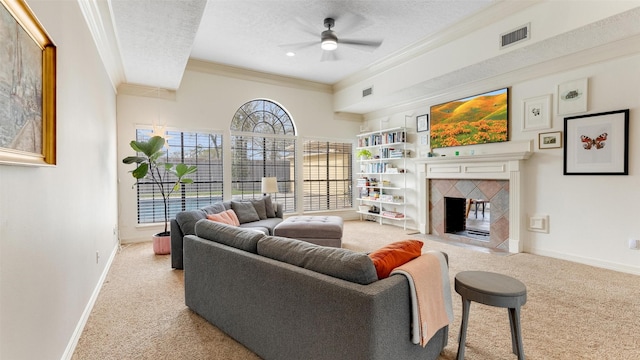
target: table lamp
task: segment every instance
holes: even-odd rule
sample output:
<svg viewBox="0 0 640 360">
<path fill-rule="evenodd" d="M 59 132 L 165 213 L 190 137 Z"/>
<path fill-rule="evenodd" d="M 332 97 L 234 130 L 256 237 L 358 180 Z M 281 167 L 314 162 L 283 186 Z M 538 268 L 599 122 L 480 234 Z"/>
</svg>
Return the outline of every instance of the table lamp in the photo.
<svg viewBox="0 0 640 360">
<path fill-rule="evenodd" d="M 261 190 L 264 196 L 265 195 L 278 192 L 277 179 L 276 177 L 264 177 L 262 178 L 261 189 Z"/>
</svg>

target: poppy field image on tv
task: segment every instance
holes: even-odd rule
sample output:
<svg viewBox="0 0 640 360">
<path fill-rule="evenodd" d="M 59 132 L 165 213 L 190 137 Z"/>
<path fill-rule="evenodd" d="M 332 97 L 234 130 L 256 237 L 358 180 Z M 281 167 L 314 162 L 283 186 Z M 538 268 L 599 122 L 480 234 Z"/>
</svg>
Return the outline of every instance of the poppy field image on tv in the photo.
<svg viewBox="0 0 640 360">
<path fill-rule="evenodd" d="M 493 91 L 433 106 L 430 109 L 431 127 L 430 131 L 431 149 L 437 148 L 508 141 L 508 88 L 498 90 Z"/>
</svg>

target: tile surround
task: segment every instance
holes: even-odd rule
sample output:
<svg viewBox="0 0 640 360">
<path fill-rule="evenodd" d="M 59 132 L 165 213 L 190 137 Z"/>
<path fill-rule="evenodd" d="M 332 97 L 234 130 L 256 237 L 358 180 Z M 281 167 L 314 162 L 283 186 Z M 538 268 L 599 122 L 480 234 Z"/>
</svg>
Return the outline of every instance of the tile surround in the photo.
<svg viewBox="0 0 640 360">
<path fill-rule="evenodd" d="M 426 196 L 418 198 L 419 215 L 417 219 L 418 228 L 421 233 L 443 234 L 444 194 L 461 197 L 471 194 L 470 197 L 485 198 L 491 200 L 491 214 L 494 219 L 491 225 L 491 243 L 498 249 L 504 249 L 511 253 L 522 252 L 526 235 L 524 229 L 525 217 L 523 213 L 522 196 L 524 192 L 522 177 L 522 162 L 528 159 L 533 153 L 533 141 L 511 141 L 498 144 L 485 144 L 481 152 L 477 149 L 475 155 L 467 156 L 452 156 L 451 152 L 440 156 L 415 159 L 416 170 L 425 181 L 419 182 L 418 191 Z M 483 182 L 487 180 L 496 181 L 504 181 L 503 183 Z M 472 182 L 462 182 L 458 180 L 466 180 Z M 445 149 L 453 151 L 458 148 Z"/>
<path fill-rule="evenodd" d="M 457 179 L 429 179 L 429 185 L 430 233 L 445 239 L 502 251 L 509 251 L 509 180 L 479 180 Z M 482 241 L 462 236 L 444 232 L 444 197 L 483 199 L 489 200 L 491 207 L 490 234 L 489 242 Z"/>
</svg>

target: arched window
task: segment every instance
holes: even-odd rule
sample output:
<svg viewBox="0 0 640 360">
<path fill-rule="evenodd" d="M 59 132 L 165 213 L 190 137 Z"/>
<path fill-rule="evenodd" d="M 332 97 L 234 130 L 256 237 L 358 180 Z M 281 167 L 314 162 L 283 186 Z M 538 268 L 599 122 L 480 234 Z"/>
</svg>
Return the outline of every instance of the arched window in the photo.
<svg viewBox="0 0 640 360">
<path fill-rule="evenodd" d="M 296 132 L 295 126 L 287 111 L 275 102 L 264 99 L 257 99 L 248 102 L 241 106 L 235 113 L 230 126 L 231 134 L 232 170 L 232 197 L 236 199 L 252 198 L 261 196 L 261 181 L 263 177 L 277 177 L 278 192 L 270 195 L 284 206 L 284 212 L 294 212 L 296 205 L 294 188 L 295 172 Z"/>
</svg>

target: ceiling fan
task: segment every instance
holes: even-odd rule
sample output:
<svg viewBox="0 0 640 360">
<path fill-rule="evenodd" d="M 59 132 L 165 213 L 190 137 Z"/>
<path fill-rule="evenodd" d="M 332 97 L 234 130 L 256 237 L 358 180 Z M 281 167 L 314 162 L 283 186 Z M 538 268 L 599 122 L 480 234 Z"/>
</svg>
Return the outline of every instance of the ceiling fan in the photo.
<svg viewBox="0 0 640 360">
<path fill-rule="evenodd" d="M 282 45 L 280 46 L 288 51 L 298 50 L 309 47 L 314 46 L 319 44 L 323 52 L 321 59 L 321 61 L 333 60 L 337 60 L 335 53 L 340 44 L 355 47 L 367 51 L 372 51 L 376 49 L 382 44 L 382 40 L 362 40 L 339 38 L 333 29 L 336 23 L 334 18 L 329 17 L 324 19 L 323 25 L 326 29 L 320 35 L 320 42 L 316 41 L 291 44 Z M 305 32 L 318 36 L 313 32 L 308 30 L 308 26 L 298 19 L 299 22 L 306 26 Z M 345 27 L 342 31 L 346 32 L 349 30 Z M 355 21 L 351 21 L 352 26 Z"/>
</svg>

